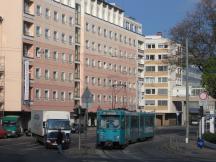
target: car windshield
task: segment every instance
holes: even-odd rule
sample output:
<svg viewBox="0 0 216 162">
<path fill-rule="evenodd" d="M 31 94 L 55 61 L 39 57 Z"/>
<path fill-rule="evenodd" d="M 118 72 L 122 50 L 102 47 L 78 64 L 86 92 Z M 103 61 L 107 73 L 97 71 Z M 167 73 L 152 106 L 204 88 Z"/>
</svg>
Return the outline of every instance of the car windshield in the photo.
<svg viewBox="0 0 216 162">
<path fill-rule="evenodd" d="M 107 116 L 101 116 L 100 124 L 100 128 L 105 129 L 118 129 L 120 128 L 120 124 L 119 117 L 118 115 L 111 115 Z"/>
<path fill-rule="evenodd" d="M 15 126 L 16 124 L 16 122 L 14 121 L 3 121 L 3 126 Z"/>
<path fill-rule="evenodd" d="M 69 120 L 61 119 L 49 119 L 47 123 L 47 128 L 49 129 L 56 130 L 60 129 L 65 130 L 69 130 L 70 128 Z"/>
</svg>

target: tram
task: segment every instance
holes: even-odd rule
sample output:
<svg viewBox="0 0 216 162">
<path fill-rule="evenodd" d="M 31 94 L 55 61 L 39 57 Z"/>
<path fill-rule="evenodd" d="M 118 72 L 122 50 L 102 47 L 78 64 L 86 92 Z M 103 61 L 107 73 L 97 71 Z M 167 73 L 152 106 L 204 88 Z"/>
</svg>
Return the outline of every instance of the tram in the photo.
<svg viewBox="0 0 216 162">
<path fill-rule="evenodd" d="M 97 146 L 100 147 L 109 147 L 111 148 L 117 146 L 121 148 L 125 148 L 129 143 L 133 143 L 139 141 L 145 140 L 147 138 L 151 138 L 154 136 L 155 120 L 155 113 L 139 112 L 132 112 L 124 110 L 118 109 L 113 109 L 111 110 L 98 110 L 97 113 Z"/>
</svg>

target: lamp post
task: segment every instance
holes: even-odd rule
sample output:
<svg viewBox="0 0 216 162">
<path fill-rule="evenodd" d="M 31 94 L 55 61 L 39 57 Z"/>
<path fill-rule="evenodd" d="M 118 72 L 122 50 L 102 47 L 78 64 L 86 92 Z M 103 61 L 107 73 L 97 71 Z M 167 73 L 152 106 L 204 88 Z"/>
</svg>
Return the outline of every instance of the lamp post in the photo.
<svg viewBox="0 0 216 162">
<path fill-rule="evenodd" d="M 188 75 L 189 71 L 188 73 L 188 65 L 189 67 L 188 63 L 189 65 L 188 61 L 189 63 L 188 56 L 188 38 L 186 38 L 186 134 L 185 143 L 189 143 L 189 104 L 188 106 L 189 102 L 189 89 L 188 85 L 189 87 L 188 81 L 189 83 Z"/>
<path fill-rule="evenodd" d="M 2 49 L 2 32 L 3 34 L 2 29 L 3 18 L 1 15 L 0 18 L 0 56 L 3 56 Z M 2 103 L 2 107 L 1 110 L 2 108 L 1 112 L 2 110 L 1 118 L 5 117 L 4 116 L 4 103 Z M 4 92 L 5 94 L 5 89 Z M 4 73 L 4 75 L 5 75 L 5 74 Z M 4 86 L 4 88 L 5 88 L 5 87 Z M 4 96 L 5 96 L 5 95 L 4 94 Z M 1 122 L 1 121 L 0 120 L 0 122 Z"/>
<path fill-rule="evenodd" d="M 113 84 L 112 87 L 113 89 L 112 90 L 112 109 L 115 109 L 116 100 L 116 98 L 113 97 L 116 97 L 116 94 L 119 92 L 116 93 L 115 89 L 118 87 L 123 88 L 124 88 L 124 91 L 127 99 L 127 97 L 126 84 Z M 126 103 L 126 107 L 125 105 L 125 101 L 124 103 L 125 99 L 124 100 L 125 96 L 123 96 L 123 107 L 126 108 L 127 106 L 127 101 Z M 114 99 L 115 99 L 114 101 L 113 99 Z"/>
</svg>

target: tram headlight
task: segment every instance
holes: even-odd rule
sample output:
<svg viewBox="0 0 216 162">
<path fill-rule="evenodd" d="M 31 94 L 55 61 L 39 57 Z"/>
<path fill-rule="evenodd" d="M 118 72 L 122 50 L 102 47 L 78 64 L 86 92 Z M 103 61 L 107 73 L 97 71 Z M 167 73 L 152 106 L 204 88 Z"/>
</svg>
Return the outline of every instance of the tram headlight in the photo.
<svg viewBox="0 0 216 162">
<path fill-rule="evenodd" d="M 120 136 L 115 136 L 115 139 L 118 140 L 120 139 Z"/>
</svg>

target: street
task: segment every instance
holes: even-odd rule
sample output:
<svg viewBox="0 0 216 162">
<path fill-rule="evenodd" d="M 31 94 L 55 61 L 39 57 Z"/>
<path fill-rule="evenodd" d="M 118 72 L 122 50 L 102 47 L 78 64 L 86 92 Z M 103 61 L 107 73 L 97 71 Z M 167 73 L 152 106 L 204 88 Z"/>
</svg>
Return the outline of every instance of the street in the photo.
<svg viewBox="0 0 216 162">
<path fill-rule="evenodd" d="M 72 137 L 72 141 L 70 149 L 64 151 L 63 155 L 58 154 L 56 149 L 46 149 L 43 145 L 36 143 L 32 137 L 27 137 L 25 136 L 17 138 L 0 139 L 0 161 L 15 162 L 34 162 L 38 161 L 43 162 L 48 161 L 52 162 L 65 161 L 94 162 L 103 162 L 114 161 L 119 162 L 124 161 L 124 162 L 128 161 L 135 162 L 133 161 L 154 162 L 162 162 L 166 161 L 171 162 L 211 162 L 215 161 L 215 151 L 204 148 L 205 149 L 197 149 L 195 141 L 195 133 L 191 134 L 192 139 L 187 146 L 184 142 L 184 137 L 185 129 L 180 127 L 172 127 L 170 128 L 161 128 L 156 131 L 156 135 L 153 139 L 149 139 L 143 142 L 139 142 L 134 144 L 130 144 L 128 147 L 123 150 L 116 149 L 110 150 L 95 149 L 95 129 L 90 129 L 88 133 L 88 138 L 86 138 L 82 135 L 82 146 L 80 152 L 78 149 L 78 135 L 73 133 Z"/>
</svg>

